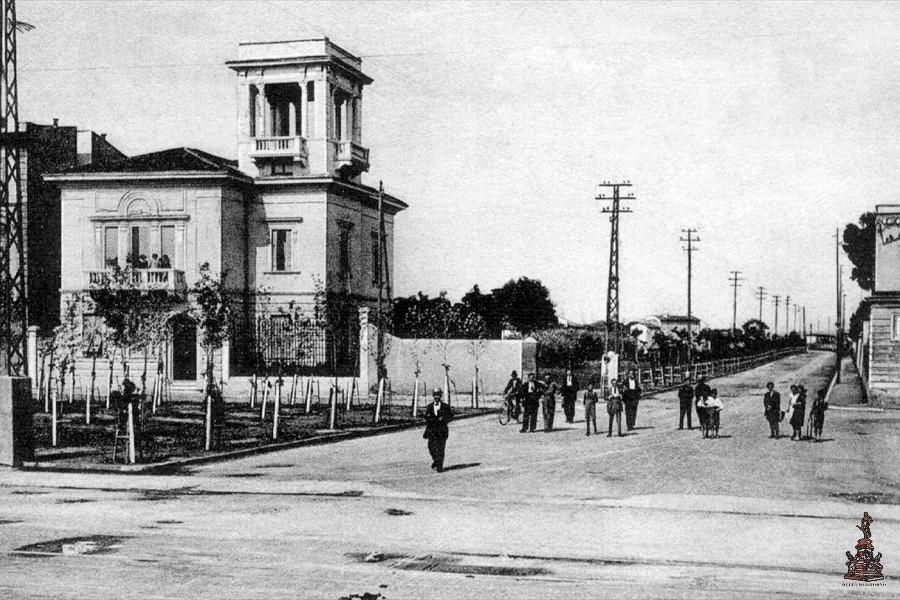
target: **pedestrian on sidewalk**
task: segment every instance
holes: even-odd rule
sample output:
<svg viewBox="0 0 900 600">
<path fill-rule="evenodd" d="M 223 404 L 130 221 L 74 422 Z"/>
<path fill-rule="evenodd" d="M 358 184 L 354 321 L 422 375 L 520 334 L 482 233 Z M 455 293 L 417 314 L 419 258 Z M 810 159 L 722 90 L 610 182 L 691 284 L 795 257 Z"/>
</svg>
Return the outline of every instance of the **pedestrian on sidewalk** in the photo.
<svg viewBox="0 0 900 600">
<path fill-rule="evenodd" d="M 612 437 L 613 423 L 615 419 L 618 430 L 618 437 L 622 436 L 622 430 L 621 415 L 623 407 L 622 396 L 619 387 L 619 381 L 616 379 L 611 379 L 606 402 L 609 419 L 608 432 L 608 437 Z"/>
<path fill-rule="evenodd" d="M 443 400 L 443 391 L 436 387 L 433 391 L 433 402 L 429 404 L 425 412 L 426 427 L 422 437 L 428 440 L 428 449 L 433 462 L 431 468 L 439 473 L 443 471 L 446 443 L 449 436 L 449 423 L 453 417 L 452 409 Z"/>
<path fill-rule="evenodd" d="M 792 414 L 789 422 L 792 428 L 792 433 L 791 440 L 802 441 L 802 428 L 804 423 L 806 399 L 807 394 L 805 389 L 802 385 L 798 385 L 796 397 L 792 395 Z"/>
<path fill-rule="evenodd" d="M 827 389 L 823 388 L 817 391 L 817 398 L 814 400 L 810 410 L 810 419 L 812 426 L 812 435 L 810 439 L 816 442 L 820 442 L 824 423 L 824 413 L 828 408 L 828 404 L 825 399 L 827 394 Z"/>
<path fill-rule="evenodd" d="M 529 373 L 527 381 L 520 386 L 520 393 L 523 410 L 523 417 L 521 433 L 529 432 L 534 432 L 536 428 L 538 408 L 540 403 L 541 389 L 540 383 L 536 381 L 534 373 Z"/>
<path fill-rule="evenodd" d="M 575 407 L 579 385 L 578 381 L 570 367 L 566 372 L 561 389 L 563 401 L 563 410 L 567 423 L 574 423 Z"/>
<path fill-rule="evenodd" d="M 779 423 L 783 416 L 781 409 L 781 400 L 780 393 L 774 390 L 774 383 L 770 381 L 766 384 L 767 390 L 764 396 L 764 415 L 770 427 L 770 438 L 778 438 L 779 432 Z"/>
<path fill-rule="evenodd" d="M 543 405 L 544 432 L 548 432 L 552 431 L 553 427 L 555 412 L 556 398 L 559 388 L 555 381 L 554 382 L 548 373 L 545 377 L 542 391 Z"/>
<path fill-rule="evenodd" d="M 595 389 L 595 383 L 593 379 L 589 383 L 588 388 L 585 392 L 583 399 L 584 403 L 585 419 L 587 429 L 586 434 L 588 437 L 591 433 L 591 424 L 593 423 L 594 434 L 597 434 L 596 413 L 596 405 L 599 399 L 599 396 Z"/>
<path fill-rule="evenodd" d="M 686 416 L 689 430 L 692 429 L 692 401 L 694 398 L 694 389 L 689 382 L 685 382 L 678 391 L 678 395 L 680 407 L 679 425 L 678 429 L 683 429 L 684 421 Z"/>
<path fill-rule="evenodd" d="M 695 398 L 696 402 L 695 404 L 697 412 L 698 422 L 702 425 L 703 422 L 700 413 L 699 401 L 703 398 L 708 398 L 710 394 L 711 390 L 710 386 L 706 382 L 705 377 L 700 377 L 695 388 Z"/>
<path fill-rule="evenodd" d="M 623 384 L 623 395 L 626 417 L 626 425 L 628 431 L 633 431 L 636 425 L 636 416 L 641 392 L 640 383 L 636 371 L 632 369 L 628 373 Z"/>
</svg>

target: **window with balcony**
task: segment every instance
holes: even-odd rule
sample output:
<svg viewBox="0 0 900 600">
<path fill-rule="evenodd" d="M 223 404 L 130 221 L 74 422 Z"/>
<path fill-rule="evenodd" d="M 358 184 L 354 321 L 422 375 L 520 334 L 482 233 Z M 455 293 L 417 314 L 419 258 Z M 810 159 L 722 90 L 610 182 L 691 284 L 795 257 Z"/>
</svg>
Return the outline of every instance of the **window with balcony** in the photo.
<svg viewBox="0 0 900 600">
<path fill-rule="evenodd" d="M 292 246 L 291 242 L 292 236 L 292 230 L 288 229 L 273 229 L 271 232 L 271 255 L 272 259 L 271 270 L 275 272 L 287 272 L 292 270 Z"/>
</svg>

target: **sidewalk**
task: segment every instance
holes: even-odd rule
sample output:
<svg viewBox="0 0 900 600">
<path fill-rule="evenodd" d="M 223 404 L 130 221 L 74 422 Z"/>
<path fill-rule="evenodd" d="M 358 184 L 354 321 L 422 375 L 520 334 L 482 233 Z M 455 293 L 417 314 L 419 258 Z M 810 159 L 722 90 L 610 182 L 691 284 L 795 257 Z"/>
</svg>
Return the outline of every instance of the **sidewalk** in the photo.
<svg viewBox="0 0 900 600">
<path fill-rule="evenodd" d="M 840 383 L 835 384 L 828 398 L 829 406 L 842 407 L 864 407 L 868 406 L 867 400 L 863 392 L 862 381 L 854 362 L 851 357 L 844 357 L 841 364 L 841 368 Z"/>
</svg>

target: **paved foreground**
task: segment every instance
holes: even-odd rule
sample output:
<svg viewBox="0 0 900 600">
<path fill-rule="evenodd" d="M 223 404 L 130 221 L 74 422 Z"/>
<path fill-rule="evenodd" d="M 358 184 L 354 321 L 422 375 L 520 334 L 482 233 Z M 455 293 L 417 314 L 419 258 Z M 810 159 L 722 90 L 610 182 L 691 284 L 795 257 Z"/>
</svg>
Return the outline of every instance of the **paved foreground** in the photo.
<svg viewBox="0 0 900 600">
<path fill-rule="evenodd" d="M 726 405 L 721 439 L 703 441 L 697 431 L 677 431 L 678 410 L 674 392 L 641 402 L 636 433 L 627 437 L 585 436 L 583 420 L 550 433 L 520 434 L 513 424 L 502 428 L 492 416 L 452 423 L 446 472 L 434 474 L 419 430 L 220 463 L 170 477 L 0 472 L 0 597 L 333 598 L 367 594 L 386 598 L 811 597 L 900 597 L 900 492 L 899 412 L 832 410 L 827 415 L 823 444 L 770 439 L 762 414 L 762 385 L 771 378 L 787 396 L 787 383 L 802 382 L 811 392 L 825 385 L 831 354 L 791 356 L 753 371 L 714 381 Z M 888 578 L 880 586 L 844 587 L 844 554 L 860 538 L 856 526 L 865 509 L 875 520 L 871 530 Z M 94 535 L 95 546 L 73 543 L 43 543 Z M 101 553 L 76 555 L 92 547 Z"/>
</svg>

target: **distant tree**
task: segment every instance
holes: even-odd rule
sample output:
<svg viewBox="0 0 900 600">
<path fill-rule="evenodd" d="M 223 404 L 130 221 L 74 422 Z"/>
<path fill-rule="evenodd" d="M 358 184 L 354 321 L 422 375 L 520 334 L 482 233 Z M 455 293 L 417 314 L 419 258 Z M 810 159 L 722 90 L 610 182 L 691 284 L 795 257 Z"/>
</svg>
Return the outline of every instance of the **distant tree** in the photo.
<svg viewBox="0 0 900 600">
<path fill-rule="evenodd" d="M 554 306 L 550 298 L 549 290 L 538 280 L 521 277 L 517 280 L 510 280 L 500 288 L 492 291 L 497 313 L 504 323 L 525 334 L 556 326 L 558 321 Z"/>
<path fill-rule="evenodd" d="M 497 302 L 494 294 L 483 294 L 476 283 L 472 289 L 462 297 L 461 304 L 469 311 L 478 315 L 484 323 L 486 329 L 485 336 L 489 338 L 500 338 L 503 326 L 503 320 L 497 309 Z"/>
<path fill-rule="evenodd" d="M 753 337 L 765 336 L 765 332 L 768 330 L 768 326 L 764 322 L 757 319 L 751 319 L 742 324 L 742 329 L 745 335 Z"/>
<path fill-rule="evenodd" d="M 865 212 L 859 218 L 859 225 L 852 223 L 846 225 L 843 234 L 843 249 L 854 266 L 851 273 L 851 278 L 856 281 L 863 290 L 871 291 L 874 286 L 874 276 L 876 231 L 875 214 L 871 212 Z"/>
<path fill-rule="evenodd" d="M 849 326 L 848 335 L 851 340 L 857 340 L 862 337 L 863 327 L 862 328 L 863 322 L 868 321 L 870 317 L 871 307 L 869 303 L 862 301 L 857 308 L 849 320 Z"/>
</svg>

